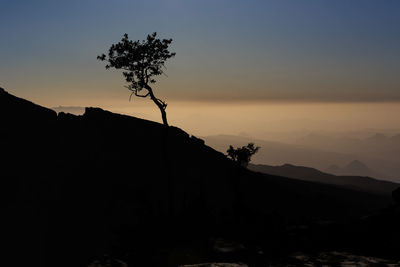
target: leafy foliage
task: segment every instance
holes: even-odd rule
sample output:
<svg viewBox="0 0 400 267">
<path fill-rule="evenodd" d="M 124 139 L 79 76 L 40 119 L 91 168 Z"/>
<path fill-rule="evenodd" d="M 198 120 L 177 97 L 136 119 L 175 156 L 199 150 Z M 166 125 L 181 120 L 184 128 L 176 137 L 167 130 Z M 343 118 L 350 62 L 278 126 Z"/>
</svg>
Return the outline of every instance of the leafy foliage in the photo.
<svg viewBox="0 0 400 267">
<path fill-rule="evenodd" d="M 165 39 L 161 40 L 157 38 L 157 33 L 155 32 L 152 34 L 147 36 L 146 40 L 140 41 L 139 40 L 135 41 L 129 40 L 128 34 L 124 34 L 124 35 L 120 42 L 111 45 L 107 55 L 104 54 L 97 56 L 97 59 L 107 62 L 106 69 L 113 68 L 118 69 L 122 69 L 124 78 L 129 85 L 125 86 L 132 92 L 130 98 L 134 95 L 138 97 L 150 97 L 160 109 L 163 116 L 164 125 L 166 123 L 166 119 L 165 110 L 167 106 L 166 102 L 155 97 L 152 89 L 149 85 L 156 82 L 155 77 L 159 75 L 164 74 L 165 64 L 168 59 L 174 57 L 176 53 L 169 52 L 168 48 L 172 41 L 172 39 Z M 143 89 L 147 92 L 142 93 Z"/>
<path fill-rule="evenodd" d="M 255 147 L 254 143 L 250 143 L 246 146 L 244 146 L 236 148 L 236 149 L 232 147 L 231 145 L 227 151 L 228 157 L 229 157 L 233 160 L 238 163 L 242 166 L 246 167 L 250 161 L 252 156 L 253 155 L 258 152 L 258 151 L 260 147 Z"/>
</svg>

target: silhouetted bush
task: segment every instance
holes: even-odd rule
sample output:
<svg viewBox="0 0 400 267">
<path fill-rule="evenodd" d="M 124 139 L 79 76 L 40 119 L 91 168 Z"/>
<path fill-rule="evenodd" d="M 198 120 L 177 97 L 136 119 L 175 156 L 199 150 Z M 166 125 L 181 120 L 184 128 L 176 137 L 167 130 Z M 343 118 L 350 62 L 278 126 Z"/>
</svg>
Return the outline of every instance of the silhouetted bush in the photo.
<svg viewBox="0 0 400 267">
<path fill-rule="evenodd" d="M 250 161 L 252 156 L 253 155 L 258 152 L 258 151 L 260 147 L 255 147 L 254 143 L 250 143 L 246 146 L 244 146 L 236 148 L 235 150 L 231 145 L 227 151 L 229 157 L 233 160 L 241 165 L 241 166 L 246 167 Z"/>
</svg>

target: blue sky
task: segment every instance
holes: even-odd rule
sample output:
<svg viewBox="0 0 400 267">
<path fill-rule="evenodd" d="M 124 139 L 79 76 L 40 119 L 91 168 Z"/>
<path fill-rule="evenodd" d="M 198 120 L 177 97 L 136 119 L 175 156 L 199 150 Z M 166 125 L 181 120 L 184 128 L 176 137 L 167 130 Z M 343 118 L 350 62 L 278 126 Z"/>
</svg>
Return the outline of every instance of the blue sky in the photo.
<svg viewBox="0 0 400 267">
<path fill-rule="evenodd" d="M 121 0 L 17 1 L 1 0 L 0 5 L 0 86 L 13 93 L 31 98 L 47 105 L 80 103 L 98 98 L 99 102 L 127 97 L 122 77 L 118 71 L 106 71 L 102 63 L 96 60 L 96 56 L 106 51 L 111 44 L 117 42 L 125 32 L 133 39 L 144 39 L 146 34 L 157 31 L 161 37 L 173 38 L 172 50 L 178 54 L 167 65 L 167 77 L 160 77 L 156 90 L 163 98 L 172 99 L 214 101 L 252 100 L 285 101 L 400 101 L 400 0 L 337 0 L 333 1 L 313 0 L 237 1 L 201 0 L 197 1 L 181 0 L 135 1 Z"/>
</svg>

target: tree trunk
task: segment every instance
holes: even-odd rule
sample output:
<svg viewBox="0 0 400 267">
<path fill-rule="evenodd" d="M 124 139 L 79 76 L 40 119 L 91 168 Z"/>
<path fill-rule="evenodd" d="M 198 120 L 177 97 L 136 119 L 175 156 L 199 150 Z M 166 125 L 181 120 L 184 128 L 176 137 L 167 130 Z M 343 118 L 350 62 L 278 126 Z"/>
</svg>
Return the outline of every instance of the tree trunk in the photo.
<svg viewBox="0 0 400 267">
<path fill-rule="evenodd" d="M 163 134 L 164 139 L 163 152 L 164 159 L 166 170 L 167 179 L 168 201 L 169 202 L 168 207 L 169 219 L 169 223 L 173 224 L 174 213 L 174 181 L 173 177 L 171 173 L 171 163 L 168 154 L 168 135 L 169 127 L 164 127 L 164 136 Z M 152 100 L 158 107 L 160 109 L 164 126 L 168 126 L 167 118 L 165 110 L 166 105 L 154 96 L 152 89 L 149 85 L 145 85 L 145 87 L 149 92 L 150 97 Z"/>
<path fill-rule="evenodd" d="M 166 126 L 168 126 L 167 117 L 166 113 L 164 108 L 159 106 L 162 116 L 163 124 Z"/>
<path fill-rule="evenodd" d="M 146 85 L 145 88 L 149 91 L 150 97 L 155 104 L 157 105 L 160 110 L 162 117 L 163 124 L 166 126 L 168 126 L 167 117 L 165 110 L 165 108 L 166 108 L 162 102 L 154 96 L 152 88 L 148 85 Z"/>
</svg>

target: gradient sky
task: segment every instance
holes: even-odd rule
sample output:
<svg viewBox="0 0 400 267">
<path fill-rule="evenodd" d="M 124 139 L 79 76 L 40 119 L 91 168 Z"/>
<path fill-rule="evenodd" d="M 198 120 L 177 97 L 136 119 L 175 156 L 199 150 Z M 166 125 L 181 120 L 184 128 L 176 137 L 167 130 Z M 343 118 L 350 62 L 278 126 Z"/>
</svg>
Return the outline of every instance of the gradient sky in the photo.
<svg viewBox="0 0 400 267">
<path fill-rule="evenodd" d="M 56 99 L 95 98 L 118 98 L 127 93 L 121 90 L 123 83 L 119 72 L 105 71 L 103 64 L 96 61 L 96 55 L 106 51 L 109 46 L 120 39 L 125 31 L 133 39 L 143 39 L 147 33 L 158 31 L 161 37 L 170 37 L 174 39 L 172 48 L 178 55 L 168 63 L 168 78 L 163 77 L 158 84 L 159 94 L 169 99 L 246 100 L 260 99 L 271 100 L 376 101 L 400 100 L 400 2 L 396 0 L 351 0 L 322 1 L 318 0 L 292 1 L 284 0 L 268 1 L 208 0 L 190 1 L 178 0 L 140 1 L 132 0 L 26 1 L 2 0 L 0 22 L 1 47 L 0 52 L 0 85 L 17 94 L 33 96 L 45 103 L 60 102 Z"/>
<path fill-rule="evenodd" d="M 125 32 L 133 39 L 144 39 L 146 34 L 157 31 L 162 38 L 173 38 L 172 50 L 178 55 L 167 63 L 167 77 L 160 77 L 155 89 L 159 97 L 169 101 L 244 102 L 292 102 L 383 102 L 400 100 L 400 0 L 336 0 L 332 1 L 314 0 L 258 0 L 192 0 L 78 0 L 59 1 L 41 0 L 34 1 L 0 0 L 0 85 L 10 92 L 49 107 L 61 105 L 94 105 L 120 107 L 134 104 L 126 102 L 130 93 L 123 87 L 124 83 L 120 71 L 104 70 L 104 63 L 96 60 L 97 55 L 106 52 L 110 45 L 120 40 Z"/>
</svg>

